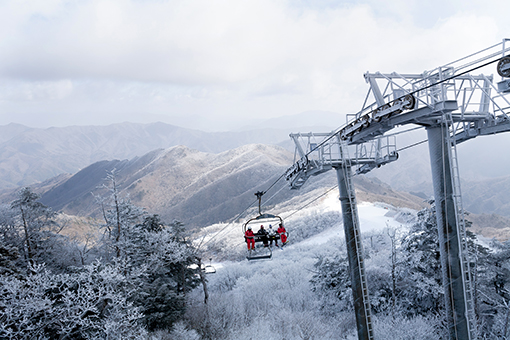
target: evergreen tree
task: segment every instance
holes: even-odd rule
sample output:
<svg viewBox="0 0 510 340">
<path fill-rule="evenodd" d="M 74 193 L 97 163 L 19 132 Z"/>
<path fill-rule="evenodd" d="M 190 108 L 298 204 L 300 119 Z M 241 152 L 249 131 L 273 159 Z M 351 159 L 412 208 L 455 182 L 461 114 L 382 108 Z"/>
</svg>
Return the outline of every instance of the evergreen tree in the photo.
<svg viewBox="0 0 510 340">
<path fill-rule="evenodd" d="M 440 313 L 444 307 L 440 255 L 437 226 L 434 207 L 430 209 L 424 209 L 418 212 L 418 220 L 410 229 L 407 235 L 402 238 L 400 249 L 400 260 L 397 264 L 397 278 L 396 283 L 397 287 L 396 298 L 401 310 L 408 316 L 434 314 Z"/>
<path fill-rule="evenodd" d="M 145 316 L 144 320 L 150 330 L 168 328 L 182 317 L 185 311 L 186 293 L 197 286 L 199 282 L 197 270 L 190 266 L 196 262 L 193 249 L 183 233 L 183 225 L 177 221 L 168 227 L 164 226 L 156 215 L 146 217 L 143 223 L 137 226 L 137 230 L 141 231 L 137 237 L 136 244 L 132 256 L 132 263 L 136 266 L 146 266 L 147 270 L 138 294 L 134 301 L 136 305 L 140 306 Z"/>
<path fill-rule="evenodd" d="M 59 271 L 64 270 L 68 263 L 68 259 L 62 256 L 67 246 L 67 238 L 59 234 L 60 228 L 54 220 L 55 213 L 39 201 L 40 196 L 32 191 L 29 187 L 24 187 L 18 193 L 18 198 L 12 202 L 9 207 L 10 211 L 3 210 L 7 213 L 1 217 L 0 224 L 0 234 L 6 245 L 17 248 L 20 255 L 18 265 L 26 269 L 33 265 L 45 263 L 50 269 Z"/>
<path fill-rule="evenodd" d="M 478 246 L 475 253 L 475 268 L 474 281 L 476 285 L 476 312 L 478 320 L 480 334 L 495 339 L 507 339 L 509 335 L 510 321 L 510 241 L 500 242 L 494 239 L 491 244 L 491 251 L 484 247 Z"/>
</svg>

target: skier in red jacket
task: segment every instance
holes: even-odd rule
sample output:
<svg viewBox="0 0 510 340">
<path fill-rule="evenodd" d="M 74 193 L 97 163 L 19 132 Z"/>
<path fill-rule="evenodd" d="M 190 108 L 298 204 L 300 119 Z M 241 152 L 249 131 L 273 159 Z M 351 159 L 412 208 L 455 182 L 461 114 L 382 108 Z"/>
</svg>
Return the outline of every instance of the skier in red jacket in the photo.
<svg viewBox="0 0 510 340">
<path fill-rule="evenodd" d="M 247 231 L 245 233 L 245 238 L 247 243 L 248 249 L 249 250 L 254 250 L 255 248 L 255 243 L 254 234 L 251 227 L 248 227 Z"/>
<path fill-rule="evenodd" d="M 285 244 L 287 241 L 286 229 L 284 228 L 283 224 L 279 224 L 279 229 L 278 227 L 277 232 L 280 236 L 280 237 L 282 244 Z"/>
</svg>

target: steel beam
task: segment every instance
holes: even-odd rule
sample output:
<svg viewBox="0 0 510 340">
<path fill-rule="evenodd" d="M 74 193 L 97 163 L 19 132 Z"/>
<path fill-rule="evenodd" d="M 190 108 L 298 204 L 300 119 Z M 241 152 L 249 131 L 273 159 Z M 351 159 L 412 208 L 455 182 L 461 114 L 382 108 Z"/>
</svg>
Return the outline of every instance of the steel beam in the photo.
<svg viewBox="0 0 510 340">
<path fill-rule="evenodd" d="M 464 287 L 464 279 L 462 273 L 462 263 L 460 243 L 460 231 L 457 221 L 454 197 L 453 177 L 450 156 L 449 158 L 448 126 L 445 124 L 427 127 L 428 140 L 435 199 L 436 218 L 439 237 L 439 242 L 442 270 L 442 275 L 445 298 L 446 317 L 447 321 L 449 336 L 451 340 L 471 340 L 466 304 L 466 297 Z"/>
<path fill-rule="evenodd" d="M 351 184 L 352 171 L 350 166 L 344 164 L 336 168 L 343 220 L 348 259 L 349 263 L 351 281 L 358 336 L 358 340 L 373 340 L 373 334 L 371 316 L 370 303 L 368 297 L 368 291 L 364 263 L 364 258 L 362 246 L 362 242 L 359 227 L 359 221 L 355 197 L 355 191 Z"/>
</svg>

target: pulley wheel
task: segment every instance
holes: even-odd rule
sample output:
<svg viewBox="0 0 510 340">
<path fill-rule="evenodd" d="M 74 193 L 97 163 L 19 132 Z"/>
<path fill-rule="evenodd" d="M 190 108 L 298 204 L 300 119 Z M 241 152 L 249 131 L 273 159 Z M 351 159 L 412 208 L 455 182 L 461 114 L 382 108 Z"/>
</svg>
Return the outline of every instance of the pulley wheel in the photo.
<svg viewBox="0 0 510 340">
<path fill-rule="evenodd" d="M 381 106 L 378 110 L 379 112 L 382 111 L 386 110 L 386 109 L 390 108 L 390 105 L 389 104 L 385 104 Z M 385 118 L 385 119 L 390 117 L 391 115 L 391 113 L 389 113 L 385 115 L 381 118 Z"/>
<path fill-rule="evenodd" d="M 498 74 L 502 77 L 510 77 L 510 57 L 504 57 L 498 62 L 497 66 L 497 70 Z"/>
<path fill-rule="evenodd" d="M 401 105 L 401 101 L 402 100 L 399 99 L 395 100 L 392 104 L 393 108 L 394 107 Z M 402 112 L 402 108 L 400 108 L 393 111 L 393 113 L 398 114 Z"/>
<path fill-rule="evenodd" d="M 370 118 L 369 114 L 366 114 L 366 115 L 362 117 L 363 123 L 363 127 L 366 128 L 370 125 Z"/>
<path fill-rule="evenodd" d="M 404 101 L 408 103 L 404 105 L 403 108 L 407 110 L 415 108 L 414 107 L 416 102 L 415 97 L 411 94 L 407 94 L 406 96 L 405 94 Z"/>
<path fill-rule="evenodd" d="M 375 110 L 370 113 L 372 117 L 372 120 L 376 122 L 379 122 L 381 119 L 381 117 L 376 117 L 376 115 L 378 111 L 376 110 Z"/>
</svg>

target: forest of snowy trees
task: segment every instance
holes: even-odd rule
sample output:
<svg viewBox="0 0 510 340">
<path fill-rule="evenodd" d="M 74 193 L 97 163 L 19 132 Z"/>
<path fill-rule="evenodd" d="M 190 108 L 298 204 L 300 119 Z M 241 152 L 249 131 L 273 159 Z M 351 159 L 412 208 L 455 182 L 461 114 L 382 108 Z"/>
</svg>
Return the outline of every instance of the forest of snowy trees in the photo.
<svg viewBox="0 0 510 340">
<path fill-rule="evenodd" d="M 184 233 L 183 225 L 177 222 L 167 225 L 163 224 L 157 215 L 149 215 L 120 196 L 116 190 L 114 173 L 109 175 L 108 182 L 109 196 L 97 200 L 103 209 L 104 222 L 100 225 L 95 241 L 74 240 L 61 234 L 62 225 L 56 222 L 55 214 L 38 201 L 39 197 L 27 187 L 18 192 L 18 198 L 8 206 L 4 206 L 0 215 L 0 339 L 145 339 L 154 330 L 170 328 L 172 324 L 181 319 L 185 311 L 187 292 L 196 287 L 200 281 L 191 265 L 196 262 L 196 255 Z"/>
<path fill-rule="evenodd" d="M 103 217 L 94 238 L 71 239 L 62 232 L 65 226 L 50 209 L 39 202 L 39 197 L 29 188 L 23 188 L 16 199 L 0 211 L 0 339 L 246 339 L 357 339 L 345 247 L 342 237 L 335 237 L 322 244 L 299 242 L 341 222 L 339 213 L 314 213 L 310 216 L 289 221 L 286 228 L 293 231 L 293 244 L 276 253 L 272 261 L 247 262 L 237 250 L 224 246 L 222 256 L 228 259 L 217 272 L 206 277 L 197 268 L 200 255 L 180 222 L 163 223 L 157 215 L 150 215 L 121 196 L 116 189 L 115 174 L 111 172 L 105 184 L 109 194 L 96 200 L 102 209 Z M 365 256 L 376 339 L 444 339 L 443 296 L 435 215 L 433 206 L 414 214 L 408 226 L 364 234 Z M 510 243 L 492 240 L 484 245 L 469 233 L 479 339 L 508 339 L 510 324 Z"/>
</svg>

